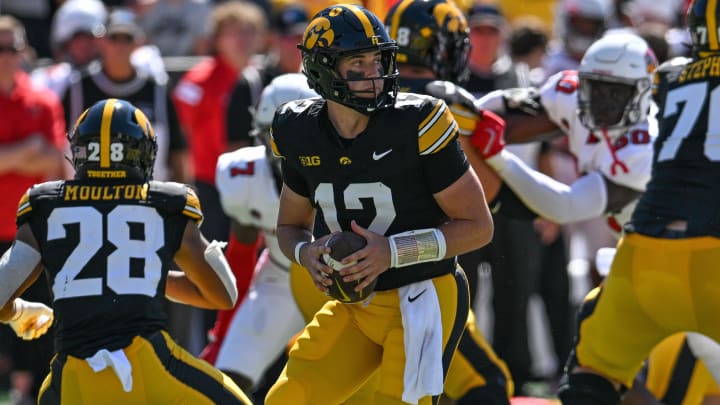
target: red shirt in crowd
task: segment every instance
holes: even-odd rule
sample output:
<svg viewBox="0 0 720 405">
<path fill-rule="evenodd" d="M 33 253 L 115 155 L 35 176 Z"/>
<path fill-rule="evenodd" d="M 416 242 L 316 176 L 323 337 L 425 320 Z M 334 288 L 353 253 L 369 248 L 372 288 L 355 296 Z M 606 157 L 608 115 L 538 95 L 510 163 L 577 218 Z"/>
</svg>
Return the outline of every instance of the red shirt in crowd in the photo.
<svg viewBox="0 0 720 405">
<path fill-rule="evenodd" d="M 0 147 L 20 141 L 31 135 L 39 134 L 43 136 L 59 150 L 63 150 L 66 142 L 65 123 L 62 107 L 60 102 L 56 95 L 49 89 L 34 85 L 28 75 L 22 71 L 15 74 L 15 87 L 9 95 L 0 94 Z M 16 228 L 15 220 L 18 202 L 26 190 L 32 185 L 45 181 L 45 178 L 22 175 L 12 171 L 0 174 L 0 184 L 2 188 L 3 198 L 0 198 L 0 241 L 10 241 L 14 239 Z"/>
<path fill-rule="evenodd" d="M 188 71 L 182 78 L 174 90 L 172 96 L 181 125 L 186 132 L 190 145 L 191 156 L 196 180 L 214 185 L 217 158 L 227 150 L 226 120 L 226 113 L 229 97 L 239 77 L 240 72 L 217 56 L 201 62 Z"/>
</svg>

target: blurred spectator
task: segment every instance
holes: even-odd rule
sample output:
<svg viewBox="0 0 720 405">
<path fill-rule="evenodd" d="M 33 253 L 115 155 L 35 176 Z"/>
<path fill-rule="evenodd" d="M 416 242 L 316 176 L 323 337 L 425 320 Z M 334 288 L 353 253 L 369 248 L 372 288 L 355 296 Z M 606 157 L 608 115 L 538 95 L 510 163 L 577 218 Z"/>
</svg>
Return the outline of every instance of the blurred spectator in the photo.
<svg viewBox="0 0 720 405">
<path fill-rule="evenodd" d="M 173 92 L 173 100 L 176 106 L 181 124 L 189 139 L 192 162 L 198 194 L 206 216 L 202 226 L 203 233 L 208 239 L 227 240 L 229 229 L 228 219 L 222 213 L 214 183 L 215 165 L 220 154 L 250 144 L 249 133 L 230 133 L 226 130 L 225 115 L 230 94 L 251 58 L 263 41 L 266 34 L 267 22 L 262 10 L 253 3 L 232 0 L 218 5 L 213 9 L 211 21 L 212 58 L 202 61 L 183 76 Z"/>
<path fill-rule="evenodd" d="M 472 47 L 470 53 L 468 64 L 470 71 L 470 77 L 464 87 L 477 96 L 481 96 L 493 90 L 514 87 L 524 87 L 529 85 L 528 71 L 525 67 L 515 65 L 507 53 L 505 43 L 508 33 L 508 27 L 501 11 L 496 5 L 488 4 L 477 4 L 470 9 L 468 16 L 468 24 L 470 28 L 470 39 Z"/>
<path fill-rule="evenodd" d="M 508 41 L 510 56 L 514 63 L 519 64 L 521 63 L 526 65 L 529 72 L 530 83 L 534 85 L 542 83 L 544 77 L 543 62 L 547 52 L 547 47 L 549 40 L 547 29 L 539 19 L 531 17 L 523 17 L 516 20 L 510 33 Z"/>
<path fill-rule="evenodd" d="M 99 56 L 99 52 L 96 37 L 104 31 L 104 22 L 107 17 L 107 10 L 100 0 L 66 0 L 54 15 L 51 27 L 50 38 L 53 54 L 53 58 L 57 63 L 49 66 L 36 69 L 32 74 L 33 82 L 50 87 L 61 99 L 69 83 L 71 72 L 75 69 L 80 69 Z"/>
<path fill-rule="evenodd" d="M 36 56 L 46 58 L 51 56 L 51 50 L 49 42 L 50 31 L 49 30 L 49 24 L 54 11 L 55 2 L 46 0 L 2 0 L 0 3 L 0 13 L 12 15 L 18 19 L 25 28 L 28 41 L 28 49 L 33 49 Z"/>
<path fill-rule="evenodd" d="M 0 15 L 0 182 L 3 188 L 4 198 L 0 199 L 0 251 L 4 252 L 10 247 L 15 235 L 15 222 L 17 202 L 26 190 L 33 184 L 48 180 L 63 178 L 63 149 L 66 143 L 65 125 L 59 100 L 50 90 L 33 85 L 29 77 L 21 68 L 22 55 L 27 46 L 24 29 L 16 18 Z M 23 341 L 14 338 L 14 332 L 8 326 L 0 326 L 0 357 L 12 362 L 11 382 L 12 386 L 11 396 L 14 403 L 25 404 L 34 403 L 42 378 L 49 370 L 48 366 L 53 350 L 52 340 L 53 330 L 37 340 Z M 41 278 L 23 294 L 21 298 L 51 304 L 49 289 L 45 276 Z"/>
<path fill-rule="evenodd" d="M 544 26 L 552 27 L 554 20 L 554 13 L 556 5 L 559 0 L 497 0 L 498 5 L 502 8 L 506 17 L 511 25 L 515 25 L 519 19 L 529 16 L 539 18 Z"/>
<path fill-rule="evenodd" d="M 136 0 L 136 3 L 143 3 L 144 11 L 139 16 L 139 23 L 148 37 L 148 41 L 158 47 L 162 56 L 174 56 L 203 55 L 207 53 L 208 46 L 210 3 L 206 0 Z"/>
<path fill-rule="evenodd" d="M 296 73 L 300 71 L 301 63 L 301 54 L 297 46 L 300 42 L 309 21 L 307 12 L 300 4 L 290 4 L 273 10 L 271 14 L 269 36 L 270 44 L 269 49 L 260 62 L 264 85 L 268 84 L 274 78 L 285 73 Z"/>
<path fill-rule="evenodd" d="M 252 144 L 247 131 L 229 132 L 226 125 L 226 116 L 230 94 L 242 77 L 255 77 L 245 82 L 260 84 L 259 73 L 249 65 L 250 57 L 257 52 L 264 43 L 268 24 L 263 10 L 254 3 L 232 0 L 214 7 L 211 16 L 210 50 L 213 58 L 202 61 L 183 76 L 173 92 L 173 98 L 181 124 L 189 140 L 192 163 L 198 195 L 206 216 L 201 227 L 203 234 L 210 240 L 228 240 L 230 233 L 228 217 L 223 213 L 215 183 L 216 162 L 220 154 Z M 230 237 L 230 245 L 226 252 L 232 268 L 247 268 L 246 264 L 235 264 L 243 261 L 242 255 L 256 255 L 256 246 L 246 245 L 239 247 L 237 241 Z M 240 291 L 246 291 L 253 274 L 237 276 Z M 210 329 L 212 321 L 211 316 L 207 316 L 202 331 Z M 198 347 L 187 348 L 192 352 L 199 353 L 204 342 L 199 342 Z M 251 125 L 248 112 L 247 126 Z"/>
<path fill-rule="evenodd" d="M 546 77 L 563 70 L 569 70 L 576 69 L 586 50 L 594 41 L 602 36 L 607 28 L 611 13 L 611 8 L 608 0 L 560 0 L 556 11 L 554 40 L 551 44 L 548 55 L 544 63 Z"/>
<path fill-rule="evenodd" d="M 110 15 L 105 25 L 106 29 L 97 40 L 101 56 L 99 61 L 92 62 L 83 72 L 77 72 L 72 76 L 69 88 L 63 100 L 67 122 L 73 123 L 83 111 L 102 99 L 111 98 L 121 98 L 128 101 L 142 110 L 151 122 L 155 131 L 158 148 L 153 175 L 155 180 L 185 182 L 189 180 L 186 143 L 179 128 L 177 117 L 166 86 L 167 74 L 150 73 L 150 69 L 138 69 L 131 61 L 132 53 L 143 43 L 144 35 L 134 18 L 134 14 L 129 9 L 116 9 Z"/>
<path fill-rule="evenodd" d="M 679 24 L 678 17 L 682 8 L 684 0 L 628 0 L 620 3 L 619 11 L 621 14 L 620 19 L 625 21 L 626 25 L 637 27 L 650 23 L 663 25 L 667 29 Z"/>
</svg>

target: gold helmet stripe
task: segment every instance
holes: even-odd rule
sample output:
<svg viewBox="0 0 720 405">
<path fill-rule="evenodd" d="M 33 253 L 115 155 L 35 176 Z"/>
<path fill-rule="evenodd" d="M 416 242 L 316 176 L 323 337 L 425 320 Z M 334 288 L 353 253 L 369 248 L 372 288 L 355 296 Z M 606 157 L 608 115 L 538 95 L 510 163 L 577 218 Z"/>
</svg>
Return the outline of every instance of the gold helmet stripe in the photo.
<svg viewBox="0 0 720 405">
<path fill-rule="evenodd" d="M 400 19 L 404 12 L 406 8 L 412 4 L 414 0 L 403 0 L 397 7 L 392 17 L 391 25 L 389 34 L 391 39 L 397 39 L 399 27 Z"/>
<path fill-rule="evenodd" d="M 709 46 L 711 51 L 716 51 L 720 49 L 718 41 L 718 29 L 717 25 L 716 14 L 717 0 L 708 0 L 706 8 L 706 23 Z"/>
<path fill-rule="evenodd" d="M 110 130 L 114 109 L 117 99 L 108 99 L 104 105 L 102 118 L 100 132 L 100 168 L 110 168 Z"/>
<path fill-rule="evenodd" d="M 369 19 L 365 13 L 361 8 L 356 5 L 344 5 L 343 7 L 353 12 L 362 24 L 365 34 L 367 38 L 372 38 L 375 34 L 372 24 Z"/>
</svg>

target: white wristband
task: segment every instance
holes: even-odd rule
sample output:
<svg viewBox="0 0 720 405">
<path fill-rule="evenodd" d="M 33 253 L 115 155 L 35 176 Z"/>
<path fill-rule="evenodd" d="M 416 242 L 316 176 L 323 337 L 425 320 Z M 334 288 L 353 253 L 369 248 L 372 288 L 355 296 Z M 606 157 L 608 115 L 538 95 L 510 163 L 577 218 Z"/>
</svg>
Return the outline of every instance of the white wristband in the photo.
<svg viewBox="0 0 720 405">
<path fill-rule="evenodd" d="M 306 241 L 301 241 L 297 243 L 294 250 L 294 255 L 295 261 L 297 264 L 301 264 L 300 259 L 300 252 L 302 247 L 309 243 Z"/>
<path fill-rule="evenodd" d="M 390 267 L 403 267 L 426 262 L 437 261 L 444 259 L 447 251 L 446 242 L 442 231 L 436 228 L 431 228 L 427 229 L 415 230 L 389 236 L 389 241 L 391 253 L 391 263 Z"/>
</svg>

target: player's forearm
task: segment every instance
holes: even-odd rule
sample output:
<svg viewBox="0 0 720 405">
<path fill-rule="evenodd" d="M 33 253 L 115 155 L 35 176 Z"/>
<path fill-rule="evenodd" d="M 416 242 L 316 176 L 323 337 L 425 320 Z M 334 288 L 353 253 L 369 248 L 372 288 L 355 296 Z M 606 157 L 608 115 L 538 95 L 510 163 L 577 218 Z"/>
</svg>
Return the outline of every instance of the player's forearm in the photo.
<svg viewBox="0 0 720 405">
<path fill-rule="evenodd" d="M 166 297 L 172 301 L 201 308 L 210 309 L 216 309 L 216 305 L 211 302 L 204 296 L 199 288 L 188 279 L 184 272 L 177 271 L 169 271 L 166 282 Z"/>
<path fill-rule="evenodd" d="M 278 241 L 281 250 L 286 257 L 291 261 L 296 262 L 295 253 L 296 246 L 301 242 L 310 242 L 314 239 L 310 230 L 299 226 L 291 225 L 278 225 L 277 230 Z"/>
<path fill-rule="evenodd" d="M 597 217 L 604 213 L 607 203 L 607 195 L 605 185 L 601 176 L 595 172 L 583 177 L 570 186 L 560 182 L 546 175 L 531 169 L 512 153 L 505 150 L 487 160 L 488 164 L 494 168 L 507 184 L 528 207 L 539 215 L 559 224 L 564 224 Z"/>
</svg>

